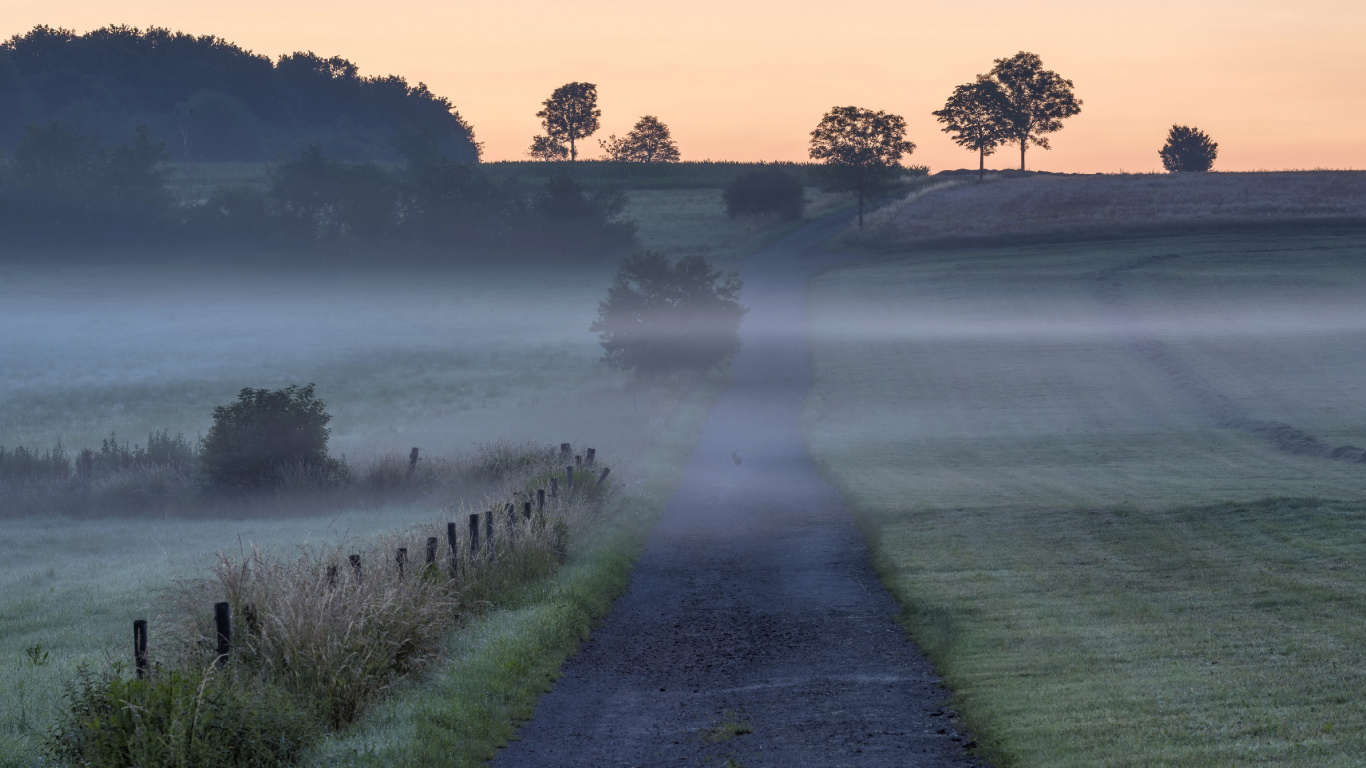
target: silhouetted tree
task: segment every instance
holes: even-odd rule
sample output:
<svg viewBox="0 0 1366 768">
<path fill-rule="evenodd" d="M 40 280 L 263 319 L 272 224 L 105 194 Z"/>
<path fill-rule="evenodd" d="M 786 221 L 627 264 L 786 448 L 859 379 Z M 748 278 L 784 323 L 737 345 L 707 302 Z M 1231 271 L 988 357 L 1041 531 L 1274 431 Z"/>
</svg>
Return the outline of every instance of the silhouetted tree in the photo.
<svg viewBox="0 0 1366 768">
<path fill-rule="evenodd" d="M 863 227 L 865 198 L 883 188 L 900 171 L 900 158 L 913 152 L 916 146 L 905 138 L 905 121 L 901 116 L 853 107 L 835 107 L 826 113 L 811 135 L 809 154 L 810 158 L 825 161 L 831 188 L 858 192 L 858 226 Z"/>
<path fill-rule="evenodd" d="M 1208 135 L 1194 127 L 1172 125 L 1166 142 L 1159 152 L 1164 168 L 1170 172 L 1205 172 L 1210 170 L 1218 154 L 1218 145 Z"/>
<path fill-rule="evenodd" d="M 1010 107 L 997 83 L 986 76 L 979 76 L 974 82 L 957 86 L 942 110 L 932 112 L 938 121 L 944 124 L 943 132 L 954 134 L 952 138 L 955 143 L 979 153 L 979 176 L 984 174 L 985 157 L 1010 138 L 1004 131 L 1004 116 Z"/>
<path fill-rule="evenodd" d="M 647 115 L 641 118 L 626 136 L 620 140 L 614 135 L 598 142 L 610 161 L 646 162 L 678 162 L 680 158 L 678 147 L 671 137 L 668 127 L 655 117 Z"/>
<path fill-rule="evenodd" d="M 740 347 L 738 327 L 747 309 L 736 300 L 742 284 L 737 275 L 716 270 L 701 256 L 686 256 L 673 265 L 662 253 L 640 251 L 624 260 L 598 309 L 598 318 L 589 328 L 600 337 L 605 352 L 603 361 L 613 368 L 644 374 L 662 374 L 683 370 L 708 370 L 726 363 Z"/>
<path fill-rule="evenodd" d="M 1062 129 L 1062 120 L 1079 113 L 1083 102 L 1075 98 L 1072 81 L 1064 79 L 1055 72 L 1043 69 L 1041 58 L 1034 53 L 1021 52 L 1007 59 L 997 59 L 989 77 L 998 85 L 1009 107 L 1001 116 L 1001 132 L 1011 140 L 1020 142 L 1021 170 L 1025 170 L 1025 154 L 1029 143 L 1047 150 L 1051 147 L 1045 134 Z"/>
<path fill-rule="evenodd" d="M 542 121 L 546 138 L 557 143 L 569 145 L 569 158 L 572 162 L 577 159 L 576 141 L 588 137 L 598 130 L 601 113 L 597 106 L 596 86 L 590 83 L 572 82 L 555 89 L 543 105 L 543 109 L 536 114 Z"/>
<path fill-rule="evenodd" d="M 569 149 L 563 144 L 548 136 L 535 136 L 531 146 L 528 151 L 528 155 L 535 159 L 546 161 L 563 160 L 569 156 Z"/>
</svg>

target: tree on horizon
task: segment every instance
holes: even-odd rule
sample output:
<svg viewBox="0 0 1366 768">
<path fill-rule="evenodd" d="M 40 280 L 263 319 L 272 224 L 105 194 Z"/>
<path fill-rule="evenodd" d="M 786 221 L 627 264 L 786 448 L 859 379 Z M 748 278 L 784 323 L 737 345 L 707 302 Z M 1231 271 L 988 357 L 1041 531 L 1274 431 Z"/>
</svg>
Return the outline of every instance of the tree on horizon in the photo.
<svg viewBox="0 0 1366 768">
<path fill-rule="evenodd" d="M 534 159 L 545 161 L 563 160 L 569 156 L 569 150 L 564 144 L 548 136 L 539 135 L 534 137 L 527 154 Z"/>
<path fill-rule="evenodd" d="M 1159 152 L 1164 168 L 1170 172 L 1205 172 L 1209 171 L 1218 155 L 1218 144 L 1198 128 L 1178 125 L 1173 125 L 1169 132 L 1166 143 Z"/>
<path fill-rule="evenodd" d="M 898 115 L 850 106 L 833 108 L 827 112 L 811 135 L 809 154 L 812 159 L 824 161 L 831 189 L 858 192 L 858 226 L 863 227 L 865 199 L 884 187 L 898 173 L 902 157 L 914 152 L 915 144 L 905 139 L 905 119 Z"/>
<path fill-rule="evenodd" d="M 943 132 L 954 134 L 951 139 L 961 146 L 979 153 L 979 176 L 984 175 L 984 159 L 1011 138 L 1005 133 L 1004 116 L 1010 105 L 998 84 L 987 76 L 979 75 L 974 82 L 957 86 L 943 108 L 932 113 L 940 123 L 944 123 Z"/>
<path fill-rule="evenodd" d="M 533 152 L 543 139 L 559 144 L 568 144 L 568 155 L 571 162 L 577 159 L 576 141 L 590 136 L 599 129 L 601 112 L 597 107 L 597 93 L 595 84 L 583 82 L 572 82 L 555 89 L 543 105 L 543 109 L 536 113 L 536 117 L 541 118 L 545 136 L 533 139 Z"/>
<path fill-rule="evenodd" d="M 598 140 L 608 160 L 622 162 L 679 162 L 680 155 L 677 145 L 672 138 L 668 127 L 655 116 L 647 115 L 642 117 L 625 137 L 619 139 L 613 134 L 605 140 Z"/>
<path fill-rule="evenodd" d="M 1021 170 L 1025 170 L 1026 149 L 1031 144 L 1046 150 L 1051 148 L 1046 135 L 1062 129 L 1062 120 L 1080 113 L 1083 102 L 1074 97 L 1074 83 L 1043 67 L 1041 58 L 1035 54 L 1022 51 L 1007 59 L 997 59 L 989 75 L 1002 92 L 1008 107 L 1001 117 L 1000 125 L 1004 135 L 1020 144 Z"/>
</svg>

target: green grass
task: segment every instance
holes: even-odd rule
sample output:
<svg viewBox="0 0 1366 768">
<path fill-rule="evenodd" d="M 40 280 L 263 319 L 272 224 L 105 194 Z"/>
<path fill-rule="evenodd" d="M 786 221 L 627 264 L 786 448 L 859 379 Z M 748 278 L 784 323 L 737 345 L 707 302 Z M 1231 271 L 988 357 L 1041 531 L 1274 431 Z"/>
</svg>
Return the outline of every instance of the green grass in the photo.
<svg viewBox="0 0 1366 768">
<path fill-rule="evenodd" d="M 1366 673 L 1366 576 L 1357 566 L 1366 556 L 1366 467 L 1279 452 L 1255 436 L 1216 426 L 1162 373 L 1117 341 L 1115 319 L 1094 290 L 1098 270 L 1173 253 L 1181 255 L 1120 273 L 1130 315 L 1214 387 L 1260 418 L 1283 420 L 1334 444 L 1366 445 L 1366 414 L 1356 394 L 1366 363 L 1355 351 L 1366 338 L 1366 316 L 1356 299 L 1366 279 L 1366 238 L 1349 234 L 1190 237 L 1043 247 L 944 251 L 835 271 L 816 279 L 812 291 L 814 384 L 804 425 L 813 452 L 854 509 L 885 582 L 906 608 L 906 626 L 939 666 L 984 755 L 997 766 L 1102 766 L 1355 765 L 1366 748 L 1366 718 L 1356 700 Z"/>
</svg>

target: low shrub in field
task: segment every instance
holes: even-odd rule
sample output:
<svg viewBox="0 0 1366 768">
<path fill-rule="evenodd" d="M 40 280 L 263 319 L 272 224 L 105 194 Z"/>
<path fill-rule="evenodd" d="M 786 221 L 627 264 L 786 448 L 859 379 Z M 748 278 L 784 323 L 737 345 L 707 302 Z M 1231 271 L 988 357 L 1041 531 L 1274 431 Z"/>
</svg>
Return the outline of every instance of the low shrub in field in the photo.
<svg viewBox="0 0 1366 768">
<path fill-rule="evenodd" d="M 68 688 L 69 708 L 48 741 L 51 756 L 63 763 L 98 768 L 181 768 L 252 768 L 291 765 L 319 732 L 313 715 L 284 689 L 233 665 L 218 670 L 210 662 L 202 671 L 158 669 L 146 679 L 127 678 L 120 669 L 97 675 L 85 669 Z"/>
<path fill-rule="evenodd" d="M 321 482 L 345 475 L 345 465 L 327 455 L 330 415 L 326 412 L 324 403 L 316 398 L 314 385 L 292 386 L 279 390 L 243 388 L 236 402 L 215 408 L 213 414 L 214 423 L 201 443 L 200 462 L 208 482 L 219 488 L 249 488 L 303 482 Z"/>
<path fill-rule="evenodd" d="M 795 175 L 777 168 L 756 168 L 736 178 L 724 191 L 727 214 L 733 218 L 775 216 L 785 221 L 794 221 L 802 219 L 805 203 L 802 183 Z"/>
</svg>

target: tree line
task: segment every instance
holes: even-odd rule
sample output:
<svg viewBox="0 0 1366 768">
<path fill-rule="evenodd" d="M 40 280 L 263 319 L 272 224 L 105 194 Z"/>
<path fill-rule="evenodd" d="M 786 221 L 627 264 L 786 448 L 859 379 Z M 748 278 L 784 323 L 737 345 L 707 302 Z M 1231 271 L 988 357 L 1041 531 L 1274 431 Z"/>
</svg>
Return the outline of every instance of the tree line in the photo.
<svg viewBox="0 0 1366 768">
<path fill-rule="evenodd" d="M 110 140 L 130 135 L 139 126 L 145 126 L 153 140 L 166 142 L 171 157 L 180 162 L 219 161 L 266 161 L 295 154 L 311 144 L 319 145 L 328 156 L 345 160 L 391 162 L 401 160 L 392 142 L 401 131 L 423 129 L 437 138 L 444 154 L 452 160 L 478 161 L 480 149 L 473 131 L 448 100 L 398 76 L 362 76 L 355 64 L 345 59 L 298 51 L 271 60 L 214 36 L 195 36 L 160 28 L 110 26 L 79 35 L 68 29 L 39 26 L 0 45 L 0 151 L 11 150 L 24 138 L 27 126 L 60 122 L 86 134 Z"/>
</svg>

